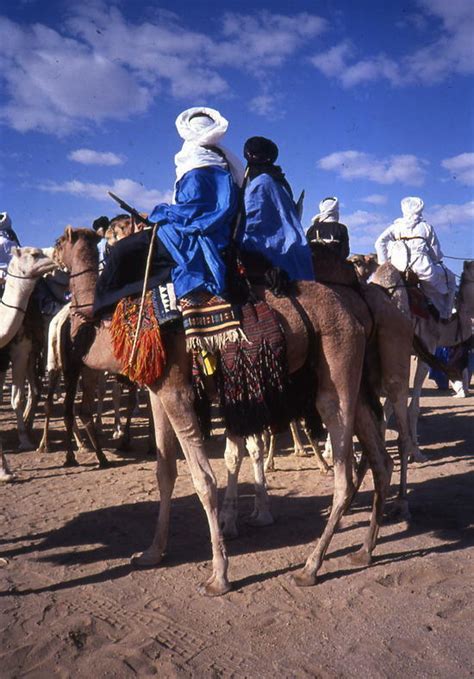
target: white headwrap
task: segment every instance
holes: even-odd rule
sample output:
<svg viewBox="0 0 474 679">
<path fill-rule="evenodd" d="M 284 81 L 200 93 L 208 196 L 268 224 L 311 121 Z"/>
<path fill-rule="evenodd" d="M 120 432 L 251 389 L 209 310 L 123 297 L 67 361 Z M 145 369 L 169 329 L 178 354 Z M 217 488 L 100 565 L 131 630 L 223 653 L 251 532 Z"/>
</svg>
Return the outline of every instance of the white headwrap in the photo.
<svg viewBox="0 0 474 679">
<path fill-rule="evenodd" d="M 175 156 L 177 181 L 187 172 L 196 168 L 216 165 L 230 170 L 236 183 L 241 186 L 243 181 L 244 173 L 243 165 L 235 155 L 223 147 L 219 142 L 227 130 L 228 122 L 217 110 L 205 107 L 193 107 L 180 114 L 176 120 L 176 126 L 179 134 L 184 141 L 182 149 Z M 225 160 L 221 155 L 205 146 L 217 146 L 225 156 Z"/>
<path fill-rule="evenodd" d="M 418 197 L 404 197 L 401 202 L 401 206 L 403 217 L 397 220 L 398 223 L 403 223 L 407 228 L 412 228 L 422 221 L 423 221 L 422 212 L 424 207 L 424 203 L 422 199 Z"/>
<path fill-rule="evenodd" d="M 337 197 L 329 197 L 324 199 L 320 202 L 319 207 L 320 212 L 313 217 L 313 221 L 324 222 L 339 222 L 339 202 Z"/>
<path fill-rule="evenodd" d="M 2 230 L 7 229 L 11 229 L 12 223 L 11 225 L 11 220 L 7 212 L 4 212 L 0 213 L 0 229 Z"/>
</svg>

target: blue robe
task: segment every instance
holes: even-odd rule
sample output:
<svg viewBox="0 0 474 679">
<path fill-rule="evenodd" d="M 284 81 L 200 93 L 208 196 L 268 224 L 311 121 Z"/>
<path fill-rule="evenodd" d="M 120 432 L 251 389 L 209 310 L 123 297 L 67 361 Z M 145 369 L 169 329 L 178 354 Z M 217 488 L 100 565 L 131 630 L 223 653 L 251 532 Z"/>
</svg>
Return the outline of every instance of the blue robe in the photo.
<svg viewBox="0 0 474 679">
<path fill-rule="evenodd" d="M 286 271 L 291 281 L 314 280 L 314 272 L 311 251 L 307 241 L 292 198 L 285 187 L 268 174 L 262 173 L 250 181 L 245 191 L 245 222 L 239 230 L 238 240 L 242 250 L 263 255 L 276 267 Z"/>
<path fill-rule="evenodd" d="M 226 268 L 222 255 L 230 242 L 235 218 L 238 208 L 238 188 L 234 182 L 231 173 L 219 166 L 209 166 L 191 170 L 183 175 L 176 185 L 175 194 L 175 204 L 161 204 L 156 206 L 149 218 L 153 221 L 166 221 L 159 227 L 157 236 L 165 246 L 176 264 L 172 271 L 172 279 L 177 297 L 180 298 L 192 291 L 206 290 L 212 294 L 221 295 L 225 292 L 226 276 Z"/>
</svg>

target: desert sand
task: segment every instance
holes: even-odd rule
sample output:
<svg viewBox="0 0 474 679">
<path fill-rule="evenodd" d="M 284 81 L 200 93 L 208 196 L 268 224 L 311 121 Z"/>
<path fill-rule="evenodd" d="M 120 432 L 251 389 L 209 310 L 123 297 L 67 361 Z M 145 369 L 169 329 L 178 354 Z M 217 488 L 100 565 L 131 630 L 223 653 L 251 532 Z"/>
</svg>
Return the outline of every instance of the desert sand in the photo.
<svg viewBox="0 0 474 679">
<path fill-rule="evenodd" d="M 8 455 L 19 480 L 1 487 L 0 570 L 0 678 L 22 678 L 241 677 L 465 678 L 474 676 L 473 435 L 474 398 L 456 399 L 427 382 L 422 403 L 419 444 L 430 460 L 409 466 L 409 499 L 413 518 L 411 524 L 385 522 L 371 568 L 353 568 L 346 556 L 360 545 L 369 517 L 372 482 L 367 478 L 353 508 L 333 541 L 315 588 L 297 589 L 289 575 L 302 564 L 323 527 L 331 500 L 332 477 L 319 474 L 314 457 L 298 458 L 288 456 L 289 436 L 278 436 L 277 471 L 268 475 L 275 525 L 258 529 L 244 523 L 254 504 L 250 459 L 244 461 L 241 480 L 240 515 L 241 537 L 228 543 L 233 591 L 218 599 L 205 599 L 196 592 L 196 585 L 209 574 L 210 548 L 206 521 L 182 458 L 174 497 L 168 553 L 161 567 L 138 571 L 129 564 L 130 555 L 146 547 L 152 538 L 158 499 L 154 461 L 146 455 L 145 419 L 136 420 L 131 452 L 114 453 L 111 418 L 106 419 L 105 452 L 115 463 L 112 469 L 98 470 L 93 453 L 82 454 L 79 468 L 64 469 L 64 435 L 59 403 L 54 423 L 53 452 L 42 457 L 33 452 Z M 15 451 L 16 441 L 12 411 L 5 401 L 0 408 L 0 424 L 6 452 Z M 226 478 L 223 460 L 223 435 L 215 437 L 208 447 L 221 492 Z M 394 432 L 390 432 L 389 450 L 395 457 Z M 397 465 L 392 482 L 393 495 L 399 478 Z"/>
</svg>

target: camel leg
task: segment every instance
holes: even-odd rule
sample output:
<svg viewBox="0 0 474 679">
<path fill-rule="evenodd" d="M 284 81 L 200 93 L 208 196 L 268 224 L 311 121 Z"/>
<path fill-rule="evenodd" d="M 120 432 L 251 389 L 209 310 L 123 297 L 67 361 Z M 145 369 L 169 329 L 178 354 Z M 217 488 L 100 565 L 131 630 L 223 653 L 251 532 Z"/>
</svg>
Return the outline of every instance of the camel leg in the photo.
<svg viewBox="0 0 474 679">
<path fill-rule="evenodd" d="M 93 414 L 95 405 L 95 397 L 97 389 L 97 382 L 100 376 L 100 371 L 92 370 L 86 366 L 82 367 L 82 399 L 78 414 L 95 452 L 100 468 L 107 468 L 110 464 L 103 452 L 95 427 Z"/>
<path fill-rule="evenodd" d="M 95 427 L 97 434 L 101 435 L 103 430 L 103 420 L 104 402 L 106 393 L 107 385 L 107 376 L 105 372 L 100 375 L 98 379 L 97 392 L 97 402 L 95 422 Z"/>
<path fill-rule="evenodd" d="M 303 430 L 310 445 L 317 459 L 319 468 L 322 473 L 325 474 L 329 473 L 330 468 L 323 456 L 318 441 L 312 438 L 308 429 L 306 425 L 302 423 Z"/>
<path fill-rule="evenodd" d="M 227 483 L 224 500 L 219 515 L 219 521 L 224 537 L 229 539 L 238 537 L 237 521 L 238 511 L 238 477 L 245 449 L 245 442 L 242 437 L 234 436 L 228 433 L 226 439 L 226 445 L 224 455 L 225 462 L 227 470 Z"/>
<path fill-rule="evenodd" d="M 265 463 L 264 468 L 265 472 L 271 471 L 275 471 L 274 455 L 275 453 L 276 439 L 275 435 L 271 433 L 270 435 L 268 447 L 268 452 Z"/>
<path fill-rule="evenodd" d="M 351 561 L 358 565 L 370 565 L 383 515 L 384 503 L 389 493 L 391 476 L 393 468 L 393 462 L 385 447 L 380 431 L 380 426 L 369 406 L 359 398 L 356 412 L 355 427 L 356 434 L 365 453 L 368 457 L 374 480 L 374 499 L 368 532 L 361 548 L 350 557 Z"/>
<path fill-rule="evenodd" d="M 65 389 L 64 406 L 64 420 L 66 432 L 66 458 L 63 466 L 66 467 L 78 466 L 73 447 L 75 421 L 74 408 L 74 404 L 79 378 L 79 368 L 75 365 L 73 370 L 71 368 L 64 372 L 64 385 Z"/>
<path fill-rule="evenodd" d="M 31 351 L 31 342 L 28 340 L 21 340 L 18 344 L 14 343 L 11 348 L 12 370 L 12 383 L 11 404 L 16 416 L 17 424 L 17 430 L 19 442 L 19 450 L 32 450 L 34 446 L 29 438 L 24 418 L 23 409 L 24 392 L 25 382 L 28 370 L 28 363 Z"/>
<path fill-rule="evenodd" d="M 115 412 L 118 413 L 118 428 L 117 426 L 117 421 L 114 434 L 114 438 L 117 438 L 116 433 L 120 432 L 120 439 L 116 449 L 124 451 L 129 450 L 130 446 L 130 433 L 132 417 L 137 403 L 137 385 L 131 382 L 128 387 L 126 418 L 124 427 L 122 428 L 120 420 L 120 411 L 119 409 Z M 117 383 L 119 387 L 121 386 Z"/>
<path fill-rule="evenodd" d="M 3 451 L 3 445 L 0 439 L 0 483 L 5 483 L 14 481 L 16 477 L 15 474 L 11 471 L 6 458 Z"/>
<path fill-rule="evenodd" d="M 159 512 L 153 540 L 149 548 L 145 552 L 132 556 L 132 564 L 142 567 L 158 565 L 161 561 L 166 550 L 168 540 L 171 499 L 177 475 L 176 455 L 177 451 L 177 441 L 171 424 L 162 406 L 158 395 L 150 390 L 150 395 L 156 434 L 156 443 L 157 465 L 156 472 L 160 498 Z"/>
<path fill-rule="evenodd" d="M 255 502 L 254 510 L 251 515 L 247 520 L 250 525 L 259 526 L 273 525 L 274 521 L 269 508 L 269 498 L 266 487 L 264 471 L 264 449 L 263 440 L 260 435 L 257 435 L 246 438 L 246 447 L 252 462 L 254 472 Z"/>
<path fill-rule="evenodd" d="M 118 440 L 123 436 L 122 426 L 120 412 L 121 401 L 122 391 L 122 385 L 115 379 L 112 385 L 112 398 L 114 414 L 114 424 L 113 439 Z"/>
<path fill-rule="evenodd" d="M 0 403 L 3 403 L 3 398 L 5 385 L 6 377 L 6 371 L 0 371 Z"/>
<path fill-rule="evenodd" d="M 293 441 L 293 455 L 301 457 L 306 457 L 307 455 L 299 433 L 297 422 L 291 420 L 290 425 L 290 429 Z"/>
<path fill-rule="evenodd" d="M 48 378 L 48 388 L 44 406 L 45 419 L 42 438 L 36 452 L 41 454 L 50 452 L 49 443 L 49 423 L 52 416 L 54 397 L 56 391 L 60 380 L 60 370 L 50 370 Z"/>
<path fill-rule="evenodd" d="M 307 559 L 304 568 L 293 575 L 293 580 L 298 587 L 310 586 L 315 584 L 317 574 L 334 533 L 342 516 L 348 507 L 353 495 L 351 454 L 352 438 L 352 422 L 339 413 L 335 416 L 324 417 L 324 406 L 318 405 L 318 409 L 331 436 L 334 460 L 334 485 L 333 500 L 329 518 L 316 547 Z"/>
<path fill-rule="evenodd" d="M 417 357 L 417 365 L 413 384 L 412 397 L 409 408 L 409 422 L 411 435 L 414 442 L 418 444 L 418 434 L 417 427 L 420 410 L 420 400 L 423 384 L 429 371 L 429 367 Z"/>
<path fill-rule="evenodd" d="M 29 386 L 27 403 L 24 412 L 25 424 L 28 432 L 31 433 L 36 412 L 39 400 L 41 385 L 41 378 L 37 375 L 36 368 L 36 357 L 31 353 L 27 368 L 27 381 Z"/>
<path fill-rule="evenodd" d="M 158 393 L 162 404 L 178 439 L 189 466 L 194 485 L 207 516 L 210 532 L 213 556 L 212 560 L 213 570 L 211 577 L 199 587 L 199 592 L 211 596 L 221 595 L 230 590 L 230 584 L 227 577 L 228 561 L 223 537 L 219 525 L 216 480 L 205 452 L 197 419 L 194 410 L 192 389 L 187 382 L 187 374 L 182 374 L 183 383 L 177 388 L 175 383 L 168 386 L 162 386 Z M 176 368 L 175 362 L 170 357 L 169 362 Z M 185 361 L 181 356 L 181 362 Z"/>
<path fill-rule="evenodd" d="M 324 449 L 323 456 L 327 464 L 332 465 L 333 463 L 333 454 L 331 440 L 330 435 L 331 434 L 327 433 Z"/>
</svg>

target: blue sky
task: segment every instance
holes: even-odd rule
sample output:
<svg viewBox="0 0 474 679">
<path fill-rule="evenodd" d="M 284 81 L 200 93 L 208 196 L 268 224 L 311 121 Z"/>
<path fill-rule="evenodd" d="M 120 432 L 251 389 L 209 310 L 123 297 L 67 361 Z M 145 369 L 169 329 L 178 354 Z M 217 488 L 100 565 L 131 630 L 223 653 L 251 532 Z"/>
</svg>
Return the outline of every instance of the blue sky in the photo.
<svg viewBox="0 0 474 679">
<path fill-rule="evenodd" d="M 111 188 L 144 211 L 170 196 L 174 179 L 174 156 L 181 144 L 173 123 L 178 113 L 191 105 L 215 106 L 231 122 L 224 143 L 239 155 L 246 137 L 260 134 L 274 139 L 280 148 L 279 160 L 296 194 L 306 189 L 304 223 L 307 227 L 321 197 L 337 194 L 341 203 L 341 219 L 349 226 L 352 252 L 371 252 L 376 236 L 400 214 L 399 201 L 405 195 L 420 195 L 426 203 L 425 216 L 437 229 L 445 254 L 473 258 L 474 206 L 474 98 L 474 4 L 473 0 L 307 1 L 148 2 L 125 0 L 113 3 L 42 0 L 4 0 L 0 17 L 0 58 L 1 210 L 8 210 L 23 244 L 49 246 L 68 224 L 87 227 L 99 215 L 117 213 L 105 190 Z M 449 265 L 458 272 L 461 264 L 450 259 Z"/>
</svg>

